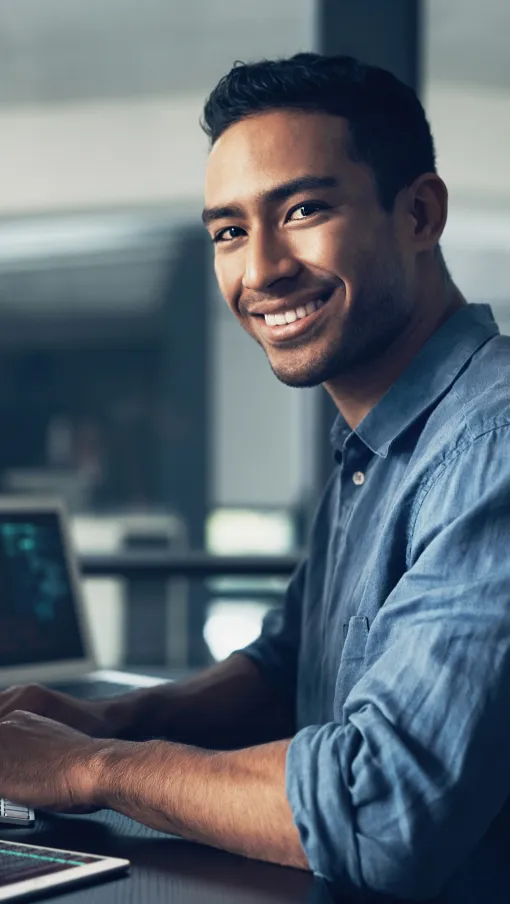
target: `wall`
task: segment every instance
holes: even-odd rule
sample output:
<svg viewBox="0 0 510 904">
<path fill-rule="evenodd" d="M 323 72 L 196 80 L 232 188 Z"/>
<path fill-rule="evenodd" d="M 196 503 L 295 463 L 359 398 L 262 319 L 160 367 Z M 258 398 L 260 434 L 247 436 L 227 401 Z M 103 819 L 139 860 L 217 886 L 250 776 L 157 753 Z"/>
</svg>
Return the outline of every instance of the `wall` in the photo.
<svg viewBox="0 0 510 904">
<path fill-rule="evenodd" d="M 54 214 L 156 205 L 160 211 L 185 201 L 191 209 L 200 206 L 207 142 L 198 124 L 205 96 L 234 60 L 283 55 L 314 46 L 314 1 L 310 0 L 261 0 L 233 5 L 222 0 L 189 0 L 183 5 L 162 0 L 146 0 L 142 12 L 135 0 L 74 0 L 8 0 L 0 9 L 0 25 L 6 51 L 0 59 L 0 127 L 1 217 Z M 212 494 L 218 504 L 290 505 L 298 501 L 312 478 L 313 451 L 306 426 L 313 422 L 314 393 L 287 389 L 274 378 L 261 351 L 238 327 L 212 286 L 213 329 L 213 443 Z"/>
</svg>

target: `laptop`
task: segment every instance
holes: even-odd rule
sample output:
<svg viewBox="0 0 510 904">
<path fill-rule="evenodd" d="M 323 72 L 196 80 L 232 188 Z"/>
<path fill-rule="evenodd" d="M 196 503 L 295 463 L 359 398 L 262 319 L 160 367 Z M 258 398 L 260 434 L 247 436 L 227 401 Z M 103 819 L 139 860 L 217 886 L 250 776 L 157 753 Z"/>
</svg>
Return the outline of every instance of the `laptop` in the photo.
<svg viewBox="0 0 510 904">
<path fill-rule="evenodd" d="M 136 688 L 153 686 L 164 683 L 165 679 L 119 671 L 97 669 L 82 594 L 80 574 L 70 532 L 69 521 L 65 508 L 59 500 L 0 497 L 0 687 L 36 682 L 86 699 L 114 696 Z"/>
</svg>

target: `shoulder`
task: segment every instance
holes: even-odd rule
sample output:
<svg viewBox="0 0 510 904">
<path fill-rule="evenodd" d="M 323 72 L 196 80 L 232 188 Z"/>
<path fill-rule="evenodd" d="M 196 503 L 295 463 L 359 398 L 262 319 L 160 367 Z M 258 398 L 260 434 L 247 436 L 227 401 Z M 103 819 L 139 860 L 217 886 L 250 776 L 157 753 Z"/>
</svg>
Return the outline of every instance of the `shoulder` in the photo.
<svg viewBox="0 0 510 904">
<path fill-rule="evenodd" d="M 452 402 L 459 406 L 459 415 L 473 439 L 493 430 L 507 427 L 510 423 L 510 336 L 497 335 L 483 345 L 473 357 L 452 388 L 453 392 Z"/>
<path fill-rule="evenodd" d="M 504 503 L 510 512 L 510 337 L 496 336 L 485 344 L 475 355 L 430 415 L 413 454 L 421 465 L 419 485 L 416 489 L 411 517 L 412 535 L 418 523 L 426 521 L 429 528 L 434 523 L 437 530 L 476 508 L 494 511 L 494 506 Z"/>
<path fill-rule="evenodd" d="M 415 455 L 423 459 L 426 466 L 423 474 L 425 483 L 429 483 L 456 461 L 468 463 L 472 458 L 492 454 L 500 448 L 507 454 L 510 428 L 510 337 L 498 335 L 486 342 L 473 356 L 429 416 L 416 446 Z M 508 463 L 510 471 L 510 455 L 506 455 Z"/>
</svg>

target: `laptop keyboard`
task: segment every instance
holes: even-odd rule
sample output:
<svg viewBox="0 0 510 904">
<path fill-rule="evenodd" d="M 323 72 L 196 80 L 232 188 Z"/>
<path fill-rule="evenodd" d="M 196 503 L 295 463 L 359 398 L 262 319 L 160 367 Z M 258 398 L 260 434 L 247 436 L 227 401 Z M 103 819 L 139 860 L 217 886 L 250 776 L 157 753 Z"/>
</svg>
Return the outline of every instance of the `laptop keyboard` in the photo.
<svg viewBox="0 0 510 904">
<path fill-rule="evenodd" d="M 49 686 L 61 692 L 66 693 L 77 698 L 86 699 L 92 699 L 107 698 L 117 696 L 139 688 L 139 685 L 131 685 L 99 680 L 52 684 Z"/>
<path fill-rule="evenodd" d="M 2 893 L 1 900 L 12 900 L 19 897 L 25 898 L 25 894 L 9 894 L 5 886 L 15 883 L 38 879 L 38 878 L 67 870 L 91 861 L 79 854 L 31 845 L 0 842 L 0 886 Z M 41 894 L 42 888 L 39 884 L 30 893 L 36 895 Z"/>
</svg>

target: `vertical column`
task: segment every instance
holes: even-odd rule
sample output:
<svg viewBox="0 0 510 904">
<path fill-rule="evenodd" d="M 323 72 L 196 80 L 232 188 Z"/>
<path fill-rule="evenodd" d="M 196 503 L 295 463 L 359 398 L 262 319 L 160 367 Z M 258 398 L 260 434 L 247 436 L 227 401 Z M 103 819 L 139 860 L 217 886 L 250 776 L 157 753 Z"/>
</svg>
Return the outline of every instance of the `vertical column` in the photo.
<svg viewBox="0 0 510 904">
<path fill-rule="evenodd" d="M 328 55 L 347 54 L 358 58 L 367 63 L 385 68 L 419 92 L 420 65 L 421 0 L 334 0 L 317 0 L 317 35 L 318 51 Z"/>
</svg>

